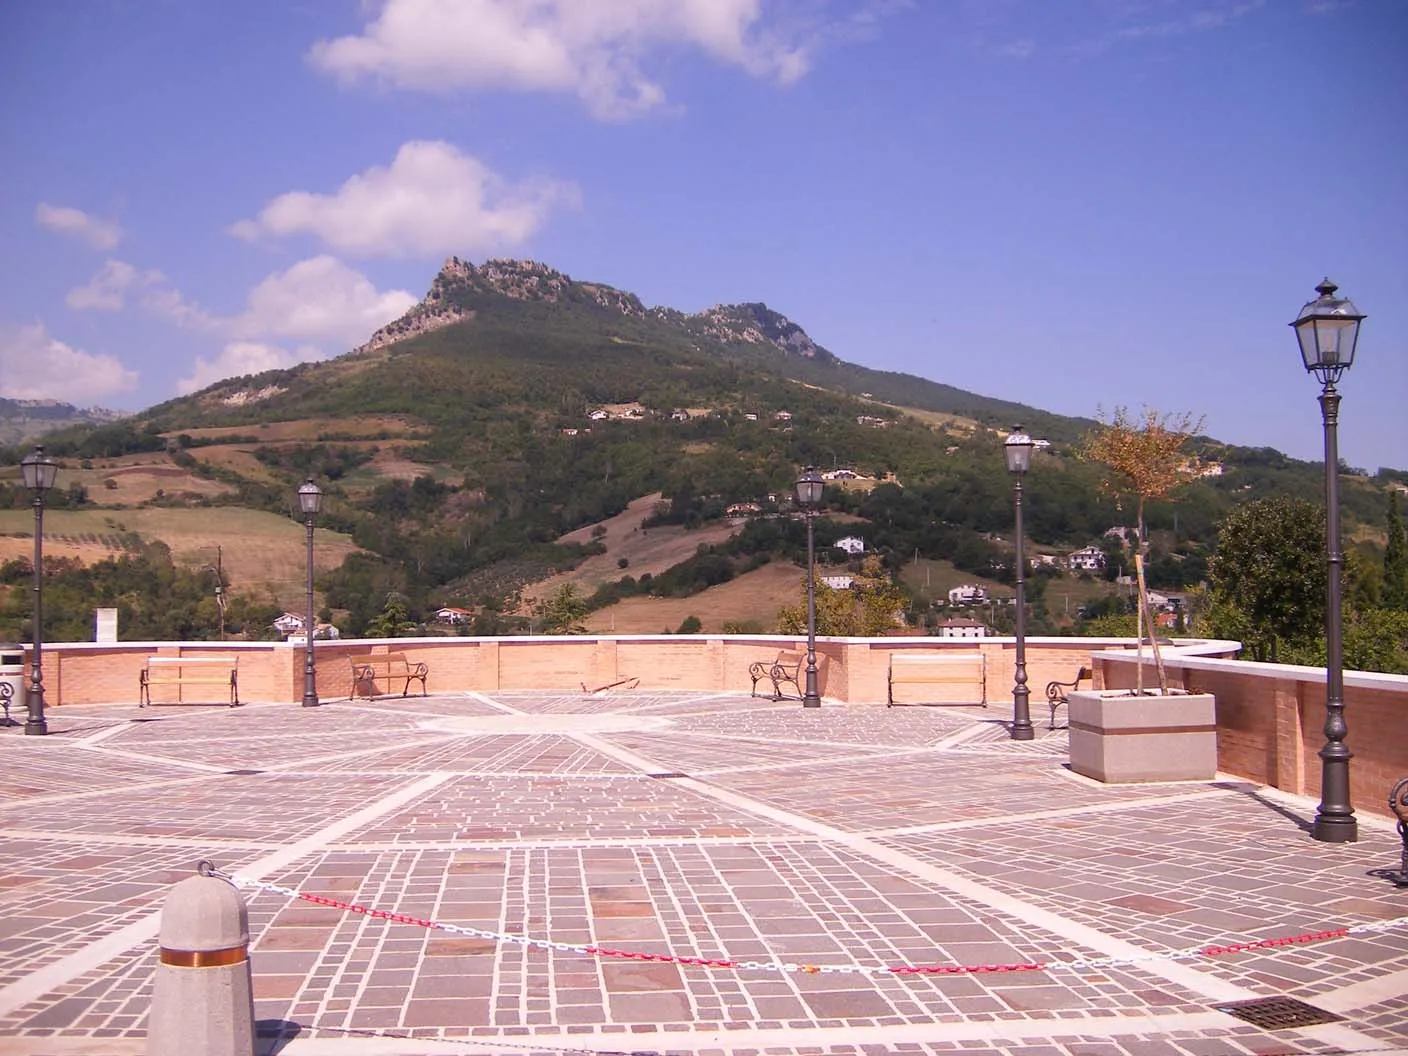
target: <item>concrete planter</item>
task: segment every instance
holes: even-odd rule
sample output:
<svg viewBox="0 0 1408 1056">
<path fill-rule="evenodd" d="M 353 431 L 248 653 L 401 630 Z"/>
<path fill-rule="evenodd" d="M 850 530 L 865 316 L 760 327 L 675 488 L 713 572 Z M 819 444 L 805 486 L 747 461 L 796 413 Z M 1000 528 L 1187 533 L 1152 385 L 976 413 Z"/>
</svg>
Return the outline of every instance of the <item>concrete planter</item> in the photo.
<svg viewBox="0 0 1408 1056">
<path fill-rule="evenodd" d="M 1135 696 L 1124 690 L 1070 692 L 1068 699 L 1070 766 L 1077 773 L 1107 783 L 1123 783 L 1213 779 L 1217 769 L 1216 717 L 1214 696 L 1207 694 L 1182 694 Z"/>
</svg>

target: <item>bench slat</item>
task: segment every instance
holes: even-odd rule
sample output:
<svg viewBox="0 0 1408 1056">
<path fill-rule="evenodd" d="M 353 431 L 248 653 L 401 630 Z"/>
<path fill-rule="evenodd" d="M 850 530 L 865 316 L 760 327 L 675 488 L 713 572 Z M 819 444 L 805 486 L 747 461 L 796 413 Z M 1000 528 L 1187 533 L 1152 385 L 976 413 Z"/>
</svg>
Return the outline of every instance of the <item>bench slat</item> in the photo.
<svg viewBox="0 0 1408 1056">
<path fill-rule="evenodd" d="M 153 686 L 177 686 L 177 700 L 155 702 L 159 704 L 183 704 L 188 702 L 181 699 L 180 689 L 185 686 L 204 685 L 219 685 L 228 687 L 230 694 L 229 707 L 238 706 L 237 657 L 206 656 L 202 657 L 151 656 L 147 658 L 139 677 L 139 708 L 153 704 L 150 691 Z M 217 703 L 212 700 L 189 703 Z"/>
<path fill-rule="evenodd" d="M 365 696 L 369 701 L 376 696 L 376 680 L 386 682 L 386 692 L 390 694 L 392 680 L 404 679 L 403 697 L 408 696 L 412 681 L 420 681 L 423 696 L 428 695 L 426 681 L 428 674 L 428 665 L 422 661 L 411 662 L 405 654 L 396 653 L 349 657 L 352 675 L 351 697 L 358 697 L 360 689 L 365 689 Z"/>
<path fill-rule="evenodd" d="M 933 653 L 929 654 L 893 654 L 890 658 L 887 705 L 911 703 L 942 704 L 972 704 L 975 690 L 980 705 L 986 707 L 986 657 L 980 653 Z M 921 692 L 919 687 L 943 692 Z"/>
</svg>

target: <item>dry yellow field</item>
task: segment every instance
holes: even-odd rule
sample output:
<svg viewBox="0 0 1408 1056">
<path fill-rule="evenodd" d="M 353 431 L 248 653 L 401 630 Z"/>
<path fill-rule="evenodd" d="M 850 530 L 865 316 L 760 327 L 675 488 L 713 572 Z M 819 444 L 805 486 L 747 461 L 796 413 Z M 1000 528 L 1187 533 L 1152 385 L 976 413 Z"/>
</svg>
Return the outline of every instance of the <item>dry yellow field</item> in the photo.
<svg viewBox="0 0 1408 1056">
<path fill-rule="evenodd" d="M 273 514 L 233 507 L 198 509 L 46 510 L 44 520 L 46 555 L 75 557 L 88 563 L 115 555 L 112 541 L 122 533 L 136 532 L 145 540 L 167 543 L 176 563 L 194 567 L 216 564 L 218 547 L 222 569 L 232 589 L 258 596 L 281 606 L 301 608 L 305 589 L 306 534 L 303 524 Z M 0 512 L 0 561 L 32 556 L 33 517 L 30 510 L 4 510 Z M 356 548 L 346 535 L 315 529 L 314 568 L 321 571 L 337 567 Z"/>
<path fill-rule="evenodd" d="M 745 575 L 687 598 L 671 599 L 634 597 L 591 614 L 585 624 L 595 633 L 652 634 L 675 630 L 691 614 L 700 620 L 702 632 L 721 632 L 724 622 L 755 623 L 763 634 L 777 630 L 777 614 L 782 605 L 802 602 L 805 597 L 805 571 L 787 562 L 775 561 Z"/>
<path fill-rule="evenodd" d="M 409 438 L 429 431 L 427 427 L 400 416 L 369 416 L 354 418 L 318 418 L 225 427 L 193 428 L 179 431 L 196 439 L 207 439 L 234 436 L 257 436 L 260 441 L 287 441 L 314 442 L 321 435 L 374 438 L 383 432 L 392 438 L 402 437 Z M 163 434 L 174 439 L 177 433 Z"/>
</svg>

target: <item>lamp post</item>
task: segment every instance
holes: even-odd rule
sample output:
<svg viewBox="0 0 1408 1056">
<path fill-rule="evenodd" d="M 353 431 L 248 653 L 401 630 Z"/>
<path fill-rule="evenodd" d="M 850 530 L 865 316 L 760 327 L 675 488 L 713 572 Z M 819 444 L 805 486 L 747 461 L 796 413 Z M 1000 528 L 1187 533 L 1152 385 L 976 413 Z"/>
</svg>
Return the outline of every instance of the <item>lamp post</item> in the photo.
<svg viewBox="0 0 1408 1056">
<path fill-rule="evenodd" d="M 315 707 L 319 705 L 317 693 L 314 654 L 315 625 L 314 620 L 313 547 L 314 519 L 321 506 L 323 493 L 310 476 L 298 490 L 300 508 L 305 516 L 306 534 L 306 592 L 305 651 L 303 707 Z"/>
<path fill-rule="evenodd" d="M 1321 798 L 1311 835 L 1322 842 L 1357 842 L 1357 823 L 1350 800 L 1349 762 L 1353 755 L 1344 743 L 1348 728 L 1344 719 L 1341 590 L 1340 518 L 1338 491 L 1337 421 L 1340 397 L 1334 383 L 1353 363 L 1360 322 L 1365 318 L 1350 300 L 1336 297 L 1337 286 L 1326 277 L 1316 288 L 1319 298 L 1306 303 L 1293 323 L 1306 370 L 1315 374 L 1322 385 L 1320 402 L 1324 435 L 1328 579 L 1326 617 L 1326 742 L 1318 753 L 1322 763 Z"/>
<path fill-rule="evenodd" d="M 20 465 L 23 483 L 32 492 L 35 524 L 33 537 L 34 557 L 33 584 L 34 599 L 33 610 L 33 653 L 30 672 L 27 714 L 24 730 L 25 735 L 44 736 L 48 733 L 44 710 L 42 659 L 42 553 L 43 513 L 45 495 L 54 484 L 58 468 L 54 460 L 44 455 L 43 446 L 36 446 L 31 454 L 22 459 Z"/>
<path fill-rule="evenodd" d="M 813 519 L 823 491 L 823 480 L 815 468 L 808 466 L 796 482 L 796 496 L 799 504 L 803 507 L 807 530 L 807 614 L 808 640 L 803 708 L 819 708 L 821 704 L 817 686 L 817 671 L 815 645 L 815 564 Z"/>
<path fill-rule="evenodd" d="M 1019 424 L 1007 437 L 1004 446 L 1006 466 L 1014 481 L 1016 562 L 1015 577 L 1016 594 L 1015 603 L 1016 660 L 1013 694 L 1014 711 L 1010 737 L 1014 740 L 1033 740 L 1034 732 L 1030 717 L 1025 654 L 1025 567 L 1022 501 L 1022 478 L 1029 469 L 1034 444 Z"/>
</svg>

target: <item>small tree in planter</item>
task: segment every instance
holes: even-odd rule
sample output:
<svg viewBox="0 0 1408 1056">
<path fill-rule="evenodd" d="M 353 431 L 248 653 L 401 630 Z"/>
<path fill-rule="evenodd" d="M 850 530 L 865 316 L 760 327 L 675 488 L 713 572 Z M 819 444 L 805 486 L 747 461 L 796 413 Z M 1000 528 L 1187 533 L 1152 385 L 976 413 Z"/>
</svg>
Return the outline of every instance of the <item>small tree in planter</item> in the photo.
<svg viewBox="0 0 1408 1056">
<path fill-rule="evenodd" d="M 1137 693 L 1143 695 L 1143 645 L 1146 622 L 1157 669 L 1161 694 L 1167 694 L 1167 680 L 1148 602 L 1143 559 L 1148 544 L 1144 515 L 1146 502 L 1166 499 L 1181 485 L 1190 481 L 1191 462 L 1182 449 L 1187 440 L 1201 430 L 1203 418 L 1194 419 L 1190 413 L 1161 413 L 1148 407 L 1136 418 L 1123 407 L 1116 407 L 1111 418 L 1085 437 L 1080 448 L 1082 457 L 1107 467 L 1112 475 L 1103 482 L 1106 489 L 1118 497 L 1132 495 L 1136 499 L 1135 562 L 1138 597 L 1136 616 L 1137 642 Z"/>
</svg>

